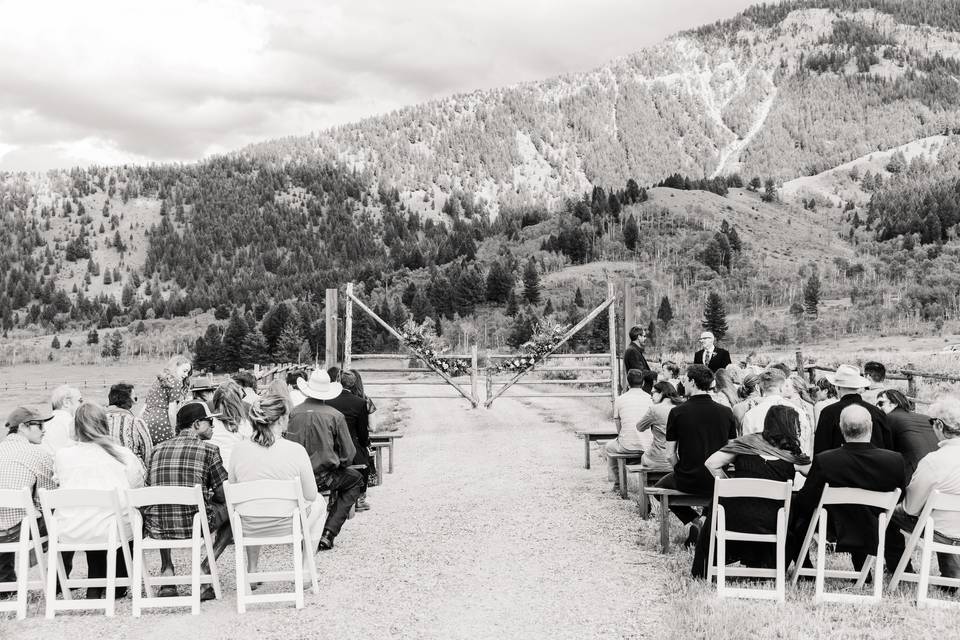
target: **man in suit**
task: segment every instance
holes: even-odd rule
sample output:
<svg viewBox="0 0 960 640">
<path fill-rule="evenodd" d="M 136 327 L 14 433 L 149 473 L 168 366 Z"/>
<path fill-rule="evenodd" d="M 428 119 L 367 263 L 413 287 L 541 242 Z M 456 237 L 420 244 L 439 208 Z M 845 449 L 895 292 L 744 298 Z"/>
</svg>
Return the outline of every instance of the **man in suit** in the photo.
<svg viewBox="0 0 960 640">
<path fill-rule="evenodd" d="M 704 364 L 714 373 L 720 369 L 724 368 L 731 364 L 730 353 L 726 350 L 715 346 L 715 335 L 710 331 L 703 331 L 700 336 L 698 341 L 701 348 L 694 354 L 694 364 Z"/>
<path fill-rule="evenodd" d="M 871 381 L 861 376 L 858 368 L 851 365 L 841 365 L 834 374 L 826 374 L 827 380 L 837 388 L 838 401 L 822 409 L 814 435 L 814 455 L 839 447 L 845 442 L 840 427 L 841 414 L 848 407 L 854 405 L 859 406 L 867 410 L 872 419 L 871 442 L 878 447 L 893 450 L 893 441 L 887 423 L 885 414 L 878 408 L 862 399 L 860 391 L 869 386 Z"/>
<path fill-rule="evenodd" d="M 673 465 L 673 472 L 663 477 L 656 486 L 698 495 L 710 496 L 713 492 L 714 478 L 704 465 L 705 460 L 737 436 L 737 424 L 731 409 L 716 402 L 709 396 L 714 384 L 714 375 L 706 366 L 694 364 L 687 369 L 685 386 L 688 396 L 687 401 L 673 408 L 669 413 L 666 426 L 666 454 Z M 695 543 L 699 534 L 700 515 L 693 508 L 681 506 L 669 508 L 683 523 L 691 525 L 686 542 L 687 546 Z"/>
<path fill-rule="evenodd" d="M 633 326 L 629 331 L 630 344 L 626 348 L 623 355 L 624 372 L 628 372 L 632 370 L 646 371 L 650 371 L 650 367 L 645 358 L 643 347 L 646 337 L 645 330 L 638 326 Z"/>
<path fill-rule="evenodd" d="M 847 405 L 840 416 L 840 428 L 845 442 L 839 447 L 815 455 L 806 482 L 797 495 L 792 508 L 787 560 L 796 558 L 825 486 L 857 488 L 885 492 L 906 488 L 904 460 L 899 453 L 877 447 L 871 441 L 873 417 L 866 407 L 858 405 Z M 878 542 L 877 532 L 878 510 L 868 506 L 840 505 L 828 508 L 828 525 L 836 537 L 837 551 L 851 553 L 855 568 L 861 568 L 866 556 L 875 554 Z M 892 571 L 903 552 L 904 540 L 892 526 L 885 537 L 885 566 Z"/>
</svg>

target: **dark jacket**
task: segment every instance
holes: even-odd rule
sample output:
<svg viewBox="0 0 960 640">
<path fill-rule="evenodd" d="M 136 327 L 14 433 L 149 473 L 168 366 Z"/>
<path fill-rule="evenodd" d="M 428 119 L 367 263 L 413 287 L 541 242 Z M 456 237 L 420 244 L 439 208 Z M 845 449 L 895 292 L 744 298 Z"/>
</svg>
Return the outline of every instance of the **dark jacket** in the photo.
<svg viewBox="0 0 960 640">
<path fill-rule="evenodd" d="M 355 446 L 369 448 L 369 415 L 366 401 L 348 391 L 344 390 L 337 398 L 326 401 L 327 405 L 332 406 L 343 414 Z"/>
<path fill-rule="evenodd" d="M 674 480 L 678 490 L 701 495 L 712 495 L 714 478 L 704 465 L 705 460 L 737 435 L 737 425 L 731 409 L 714 401 L 707 395 L 693 395 L 682 404 L 673 408 L 668 415 L 666 427 L 666 440 L 676 442 L 678 460 L 674 467 Z"/>
<path fill-rule="evenodd" d="M 907 487 L 903 459 L 899 453 L 877 447 L 870 443 L 853 442 L 815 456 L 805 484 L 798 493 L 792 508 L 790 532 L 798 540 L 802 540 L 821 498 L 824 487 L 827 483 L 832 487 L 849 487 L 884 492 Z M 836 533 L 837 551 L 874 554 L 878 543 L 877 534 L 877 517 L 879 510 L 871 507 L 838 505 L 828 508 L 828 526 Z"/>
<path fill-rule="evenodd" d="M 841 398 L 835 403 L 827 406 L 822 409 L 816 428 L 814 439 L 814 455 L 840 447 L 845 441 L 840 430 L 840 417 L 843 410 L 847 407 L 855 404 L 867 409 L 873 419 L 871 442 L 877 447 L 894 450 L 893 441 L 887 424 L 886 417 L 882 410 L 863 400 L 859 394 L 851 394 Z"/>
<path fill-rule="evenodd" d="M 636 369 L 649 372 L 650 368 L 645 358 L 644 353 L 642 348 L 631 342 L 624 351 L 623 358 L 624 369 L 627 373 L 632 369 Z"/>
<path fill-rule="evenodd" d="M 709 363 L 703 363 L 704 350 L 698 350 L 694 356 L 694 364 L 705 364 L 711 371 L 715 372 L 728 366 L 732 363 L 728 351 L 718 347 L 714 347 L 713 352 Z"/>
<path fill-rule="evenodd" d="M 929 416 L 907 411 L 898 407 L 886 416 L 886 421 L 892 437 L 892 449 L 898 452 L 903 456 L 906 467 L 906 476 L 908 484 L 912 477 L 920 460 L 929 453 L 938 449 L 938 441 L 931 424 Z"/>
<path fill-rule="evenodd" d="M 356 451 L 343 414 L 323 401 L 308 398 L 291 412 L 288 428 L 283 437 L 300 444 L 307 450 L 319 487 L 325 486 L 326 477 L 333 471 L 352 464 Z"/>
</svg>

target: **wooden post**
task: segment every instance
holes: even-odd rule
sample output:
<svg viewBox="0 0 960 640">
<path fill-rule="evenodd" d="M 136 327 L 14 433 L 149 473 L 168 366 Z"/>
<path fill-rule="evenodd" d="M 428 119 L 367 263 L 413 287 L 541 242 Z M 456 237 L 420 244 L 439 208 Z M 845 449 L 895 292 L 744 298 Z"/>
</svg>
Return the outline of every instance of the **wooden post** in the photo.
<svg viewBox="0 0 960 640">
<path fill-rule="evenodd" d="M 623 323 L 623 335 L 628 336 L 631 328 L 636 324 L 635 319 L 635 303 L 633 290 L 629 283 L 624 280 L 624 297 L 623 306 L 624 310 Z"/>
<path fill-rule="evenodd" d="M 485 406 L 489 407 L 489 403 L 488 400 L 493 397 L 493 373 L 488 370 L 487 372 L 486 383 Z"/>
<path fill-rule="evenodd" d="M 616 305 L 612 304 L 607 308 L 608 316 L 608 324 L 610 347 L 611 389 L 611 402 L 615 404 L 618 394 L 619 365 L 617 355 L 616 320 L 615 313 Z M 608 280 L 608 299 L 615 300 L 616 293 L 614 283 Z"/>
<path fill-rule="evenodd" d="M 337 358 L 338 350 L 337 340 L 338 332 L 337 328 L 338 290 L 334 288 L 326 288 L 325 307 L 325 361 L 324 368 L 329 368 L 337 364 Z"/>
<path fill-rule="evenodd" d="M 908 397 L 912 399 L 917 397 L 917 389 L 916 380 L 915 376 L 911 373 L 907 373 L 906 375 L 908 387 Z M 915 370 L 915 365 L 912 363 L 907 363 L 907 370 L 911 372 Z"/>
<path fill-rule="evenodd" d="M 346 285 L 345 318 L 344 345 L 344 351 L 343 368 L 347 369 L 351 367 L 352 345 L 352 332 L 353 328 L 352 313 L 352 301 L 351 297 L 353 293 L 353 283 L 351 282 Z"/>
<path fill-rule="evenodd" d="M 802 351 L 799 349 L 795 351 L 796 365 L 796 369 L 798 374 L 802 377 L 804 372 Z"/>
<path fill-rule="evenodd" d="M 478 352 L 477 345 L 473 344 L 471 351 L 471 371 L 470 375 L 471 381 L 471 393 L 473 400 L 475 406 L 479 404 L 478 383 L 479 370 L 478 367 Z"/>
</svg>

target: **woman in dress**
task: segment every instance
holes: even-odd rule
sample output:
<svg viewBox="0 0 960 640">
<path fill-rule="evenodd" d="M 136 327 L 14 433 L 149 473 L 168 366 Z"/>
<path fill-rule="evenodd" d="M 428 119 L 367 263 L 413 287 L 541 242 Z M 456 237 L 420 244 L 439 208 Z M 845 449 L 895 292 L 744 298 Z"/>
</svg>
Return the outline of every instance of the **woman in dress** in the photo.
<svg viewBox="0 0 960 640">
<path fill-rule="evenodd" d="M 141 417 L 150 432 L 153 446 L 175 436 L 176 412 L 180 404 L 187 399 L 190 392 L 190 383 L 189 378 L 192 368 L 190 360 L 181 354 L 171 358 L 152 385 L 146 396 L 144 410 Z"/>
<path fill-rule="evenodd" d="M 218 386 L 214 393 L 213 400 L 213 412 L 221 417 L 212 419 L 213 431 L 210 442 L 218 447 L 224 467 L 228 469 L 232 451 L 236 444 L 251 437 L 253 432 L 249 417 L 250 405 L 244 401 L 244 389 L 235 381 L 231 379 L 224 382 Z"/>
<path fill-rule="evenodd" d="M 283 437 L 289 421 L 289 412 L 286 398 L 275 394 L 268 394 L 253 403 L 250 409 L 250 415 L 253 431 L 252 439 L 239 442 L 234 448 L 230 463 L 227 468 L 230 482 L 235 483 L 268 479 L 273 480 L 299 480 L 304 498 L 310 505 L 306 526 L 310 531 L 314 544 L 320 539 L 326 509 L 318 492 L 315 478 L 309 457 L 303 446 Z M 276 500 L 265 506 L 266 510 L 274 513 L 258 516 L 241 516 L 244 535 L 250 537 L 275 537 L 289 534 L 291 524 L 290 517 L 293 505 L 287 500 Z M 247 557 L 250 572 L 257 572 L 259 547 L 247 547 Z"/>
<path fill-rule="evenodd" d="M 653 405 L 636 426 L 637 430 L 641 432 L 651 429 L 653 440 L 650 448 L 643 454 L 641 462 L 644 466 L 656 468 L 668 468 L 671 463 L 666 453 L 666 437 L 665 433 L 668 415 L 672 408 L 683 401 L 671 383 L 664 381 L 655 383 L 652 390 Z"/>
<path fill-rule="evenodd" d="M 717 478 L 727 478 L 726 467 L 735 462 L 735 478 L 757 478 L 782 482 L 792 481 L 798 471 L 804 475 L 809 471 L 810 459 L 801 451 L 799 439 L 799 414 L 792 406 L 774 405 L 768 410 L 762 432 L 743 436 L 731 441 L 707 459 L 704 466 Z M 727 523 L 737 532 L 768 534 L 776 533 L 777 513 L 783 504 L 776 501 L 751 498 L 723 499 Z M 731 563 L 738 561 L 745 566 L 767 568 L 776 566 L 775 545 L 766 543 L 730 542 L 726 546 L 726 562 Z M 697 542 L 692 570 L 694 577 L 706 577 L 710 537 L 710 508 L 704 511 L 706 518 Z"/>
<path fill-rule="evenodd" d="M 132 451 L 119 445 L 109 434 L 109 425 L 105 410 L 96 404 L 86 403 L 79 407 L 75 415 L 76 445 L 59 449 L 56 454 L 54 464 L 56 476 L 62 489 L 120 490 L 121 526 L 124 541 L 132 537 L 124 490 L 143 486 L 145 473 L 143 465 Z M 111 529 L 117 527 L 117 517 L 112 509 L 107 510 L 94 507 L 64 507 L 57 510 L 55 515 L 61 537 L 68 539 L 106 539 Z M 85 551 L 89 578 L 106 578 L 107 551 Z M 128 577 L 127 569 L 121 549 L 117 547 L 117 576 Z M 87 588 L 86 596 L 89 600 L 103 598 L 105 588 Z M 117 588 L 116 597 L 123 597 L 127 589 Z"/>
</svg>

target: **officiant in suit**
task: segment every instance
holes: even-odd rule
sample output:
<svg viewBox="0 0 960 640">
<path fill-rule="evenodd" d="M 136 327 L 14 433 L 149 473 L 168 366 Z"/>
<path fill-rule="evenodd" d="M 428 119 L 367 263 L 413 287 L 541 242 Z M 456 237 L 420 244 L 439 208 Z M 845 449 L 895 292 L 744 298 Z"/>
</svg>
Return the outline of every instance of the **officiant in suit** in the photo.
<svg viewBox="0 0 960 640">
<path fill-rule="evenodd" d="M 727 350 L 715 346 L 715 337 L 713 333 L 709 331 L 705 331 L 700 334 L 699 340 L 700 350 L 696 351 L 694 358 L 694 364 L 705 364 L 713 373 L 726 367 L 731 364 L 730 354 Z"/>
<path fill-rule="evenodd" d="M 630 342 L 624 351 L 623 358 L 624 371 L 628 372 L 633 369 L 644 371 L 650 371 L 650 367 L 645 358 L 644 351 L 644 345 L 646 338 L 646 333 L 644 329 L 638 326 L 634 326 L 629 331 Z"/>
</svg>

